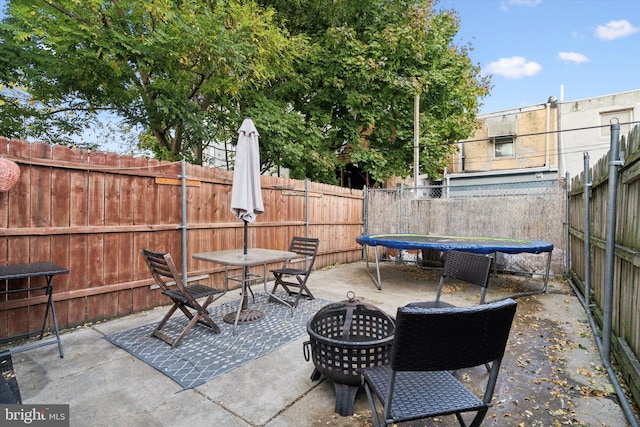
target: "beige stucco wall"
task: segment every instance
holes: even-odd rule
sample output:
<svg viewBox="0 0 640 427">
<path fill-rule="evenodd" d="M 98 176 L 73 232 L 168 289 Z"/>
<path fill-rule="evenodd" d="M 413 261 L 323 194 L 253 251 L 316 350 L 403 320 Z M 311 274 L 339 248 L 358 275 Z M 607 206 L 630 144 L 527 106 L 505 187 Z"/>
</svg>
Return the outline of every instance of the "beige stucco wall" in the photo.
<svg viewBox="0 0 640 427">
<path fill-rule="evenodd" d="M 556 128 L 556 110 L 555 106 L 543 104 L 525 109 L 515 109 L 478 116 L 481 126 L 469 140 L 461 143 L 459 152 L 452 157 L 450 173 L 491 171 L 543 167 L 557 164 L 556 136 L 554 132 Z M 510 157 L 495 157 L 493 140 L 488 136 L 488 130 L 491 125 L 515 120 L 517 135 L 514 147 L 514 155 Z M 459 157 L 464 154 L 464 161 Z"/>
</svg>

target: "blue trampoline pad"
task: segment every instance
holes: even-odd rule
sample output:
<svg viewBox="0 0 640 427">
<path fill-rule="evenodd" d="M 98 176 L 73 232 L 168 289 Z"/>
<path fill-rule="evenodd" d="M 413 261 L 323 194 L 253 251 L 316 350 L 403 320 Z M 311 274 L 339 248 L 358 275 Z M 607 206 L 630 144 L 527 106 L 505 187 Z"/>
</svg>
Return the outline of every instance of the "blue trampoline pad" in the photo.
<svg viewBox="0 0 640 427">
<path fill-rule="evenodd" d="M 497 252 L 512 254 L 523 253 L 539 254 L 545 252 L 551 252 L 554 246 L 550 242 L 535 240 L 482 237 L 446 236 L 415 234 L 377 234 L 375 235 L 361 235 L 356 238 L 357 243 L 370 246 L 382 246 L 394 249 L 416 250 L 427 249 L 433 249 L 443 251 L 454 250 L 486 254 Z"/>
</svg>

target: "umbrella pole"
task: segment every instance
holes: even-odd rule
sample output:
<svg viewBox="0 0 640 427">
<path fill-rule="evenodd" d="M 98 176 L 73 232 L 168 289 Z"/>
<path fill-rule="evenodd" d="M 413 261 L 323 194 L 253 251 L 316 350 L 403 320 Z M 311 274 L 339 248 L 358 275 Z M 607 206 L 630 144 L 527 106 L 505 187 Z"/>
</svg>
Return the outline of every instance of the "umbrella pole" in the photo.
<svg viewBox="0 0 640 427">
<path fill-rule="evenodd" d="M 245 220 L 243 220 L 244 224 L 244 244 L 243 248 L 245 256 L 247 254 L 248 240 L 248 222 Z"/>
<path fill-rule="evenodd" d="M 245 289 L 243 290 L 243 294 L 242 305 L 241 310 L 244 311 L 248 310 L 248 295 L 249 267 L 244 265 L 243 270 L 243 280 L 242 285 Z M 243 252 L 246 256 L 248 252 L 248 221 L 243 220 L 244 224 L 244 233 Z"/>
<path fill-rule="evenodd" d="M 248 295 L 249 291 L 253 295 L 249 285 L 251 275 L 249 271 L 249 267 L 245 265 L 243 269 L 241 291 L 241 301 L 240 309 L 235 312 L 230 312 L 223 316 L 223 320 L 234 325 L 233 335 L 237 335 L 237 324 L 248 324 L 257 322 L 263 319 L 265 316 L 264 312 L 257 310 L 253 310 L 249 308 Z M 248 222 L 244 219 L 244 234 L 243 251 L 244 255 L 248 255 Z"/>
</svg>

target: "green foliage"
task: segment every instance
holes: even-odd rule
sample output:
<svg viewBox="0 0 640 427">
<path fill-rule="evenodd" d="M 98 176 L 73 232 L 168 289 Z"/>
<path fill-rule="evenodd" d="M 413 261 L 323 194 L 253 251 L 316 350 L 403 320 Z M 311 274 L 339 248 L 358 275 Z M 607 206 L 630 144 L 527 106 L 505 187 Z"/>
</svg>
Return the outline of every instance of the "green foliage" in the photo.
<svg viewBox="0 0 640 427">
<path fill-rule="evenodd" d="M 394 175 L 409 176 L 413 167 L 413 101 L 420 94 L 420 171 L 436 178 L 441 172 L 456 142 L 472 133 L 479 100 L 488 93 L 489 81 L 479 77 L 480 69 L 471 63 L 466 48 L 453 44 L 459 25 L 454 12 L 436 12 L 429 1 L 323 0 L 265 0 L 257 2 L 234 0 L 121 0 L 113 3 L 102 0 L 9 0 L 8 17 L 0 25 L 0 134 L 67 144 L 86 127 L 93 126 L 103 110 L 122 118 L 122 127 L 141 130 L 138 144 L 159 158 L 203 163 L 203 150 L 213 141 L 235 144 L 238 128 L 244 117 L 252 117 L 260 133 L 263 170 L 290 169 L 290 177 L 336 183 L 336 171 L 349 160 L 379 183 Z"/>
<path fill-rule="evenodd" d="M 29 97 L 28 102 L 38 108 L 54 103 L 73 106 L 74 111 L 91 114 L 103 109 L 115 112 L 131 126 L 138 125 L 155 137 L 158 147 L 154 151 L 164 157 L 175 159 L 185 155 L 197 159 L 206 140 L 206 127 L 203 121 L 209 108 L 235 103 L 242 92 L 252 90 L 268 84 L 290 66 L 291 59 L 297 50 L 297 41 L 272 23 L 272 13 L 258 8 L 254 3 L 229 1 L 161 0 L 148 1 L 124 0 L 118 2 L 61 0 L 48 2 L 35 2 L 28 0 L 12 0 L 9 4 L 10 19 L 6 20 L 0 29 L 4 43 L 0 57 L 6 52 L 14 53 L 18 61 L 5 61 L 6 72 L 1 81 L 22 86 Z M 50 117 L 59 112 L 49 108 Z"/>
<path fill-rule="evenodd" d="M 453 12 L 436 12 L 428 1 L 404 2 L 333 0 L 305 1 L 274 0 L 262 2 L 289 19 L 283 21 L 291 33 L 305 33 L 310 39 L 309 53 L 299 65 L 298 72 L 303 78 L 294 102 L 295 108 L 309 120 L 327 124 L 323 136 L 327 148 L 332 151 L 345 152 L 352 163 L 369 174 L 374 181 L 381 182 L 395 175 L 405 177 L 413 173 L 414 101 L 416 95 L 420 95 L 420 171 L 434 178 L 440 176 L 448 158 L 455 148 L 452 142 L 468 137 L 474 129 L 479 100 L 488 93 L 489 81 L 479 77 L 480 69 L 471 63 L 466 47 L 457 47 L 453 41 L 458 29 L 458 20 Z"/>
</svg>

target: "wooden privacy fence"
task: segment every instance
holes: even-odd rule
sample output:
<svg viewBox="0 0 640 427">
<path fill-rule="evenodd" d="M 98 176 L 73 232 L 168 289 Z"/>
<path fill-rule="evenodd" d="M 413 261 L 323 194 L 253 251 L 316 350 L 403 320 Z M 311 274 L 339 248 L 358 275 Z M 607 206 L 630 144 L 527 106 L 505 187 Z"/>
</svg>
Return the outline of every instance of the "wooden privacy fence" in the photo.
<svg viewBox="0 0 640 427">
<path fill-rule="evenodd" d="M 17 163 L 21 173 L 19 180 L 8 192 L 0 192 L 0 265 L 45 261 L 52 261 L 69 269 L 70 273 L 53 278 L 55 305 L 60 328 L 68 328 L 83 324 L 126 315 L 169 303 L 153 285 L 140 253 L 142 247 L 170 252 L 181 270 L 182 266 L 182 207 L 181 164 L 16 140 L 0 139 L 0 155 Z M 293 235 L 316 237 L 320 239 L 320 247 L 314 268 L 360 260 L 363 253 L 354 238 L 362 233 L 363 191 L 291 179 L 261 176 L 264 211 L 248 228 L 249 246 L 286 250 Z M 231 215 L 229 203 L 233 172 L 186 164 L 187 275 L 200 277 L 201 281 L 218 288 L 223 286 L 224 267 L 191 258 L 192 253 L 243 248 L 243 223 Z M 32 291 L 29 295 L 6 294 L 0 302 L 0 338 L 40 330 L 46 304 L 46 296 Z M 22 287 L 10 280 L 0 286 Z"/>
<path fill-rule="evenodd" d="M 624 165 L 619 169 L 617 188 L 614 276 L 612 287 L 612 338 L 611 349 L 626 380 L 630 386 L 636 402 L 640 402 L 640 365 L 637 359 L 640 348 L 640 127 L 636 126 L 632 132 L 620 139 L 620 151 L 625 153 Z M 591 187 L 585 186 L 584 172 L 573 179 L 569 198 L 570 274 L 579 289 L 585 294 L 585 261 L 586 257 L 585 236 L 589 236 L 589 272 L 590 296 L 584 296 L 602 327 L 607 259 L 606 255 L 607 219 L 609 192 L 609 153 L 590 168 Z M 590 191 L 588 211 L 590 220 L 588 225 L 585 224 L 585 188 Z"/>
</svg>

